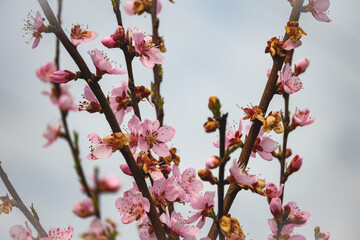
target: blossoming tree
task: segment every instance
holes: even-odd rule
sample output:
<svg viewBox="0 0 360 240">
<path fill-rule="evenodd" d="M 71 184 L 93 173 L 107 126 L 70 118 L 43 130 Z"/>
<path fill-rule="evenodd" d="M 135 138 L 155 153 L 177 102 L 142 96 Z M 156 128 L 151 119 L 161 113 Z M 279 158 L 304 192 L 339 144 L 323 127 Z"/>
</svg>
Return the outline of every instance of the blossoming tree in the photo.
<svg viewBox="0 0 360 240">
<path fill-rule="evenodd" d="M 104 115 L 104 122 L 112 129 L 106 137 L 93 132 L 86 133 L 90 142 L 89 151 L 85 161 L 102 161 L 115 154 L 124 160 L 119 168 L 134 181 L 132 188 L 126 190 L 114 203 L 114 211 L 120 212 L 122 225 L 137 222 L 140 239 L 245 239 L 246 235 L 235 215 L 231 213 L 230 208 L 236 196 L 246 190 L 264 198 L 264 204 L 268 204 L 273 218 L 268 220 L 270 230 L 268 239 L 279 239 L 302 240 L 304 236 L 294 233 L 294 229 L 305 225 L 311 213 L 301 210 L 294 201 L 283 204 L 286 182 L 290 176 L 301 169 L 303 160 L 298 153 L 292 158 L 292 151 L 287 145 L 288 135 L 297 129 L 313 123 L 315 118 L 310 117 L 310 109 L 296 109 L 293 115 L 289 110 L 289 100 L 291 95 L 301 91 L 303 84 L 299 76 L 304 73 L 309 65 L 309 61 L 306 57 L 292 65 L 293 51 L 302 45 L 301 38 L 307 33 L 300 27 L 299 18 L 302 13 L 311 13 L 317 21 L 330 22 L 327 12 L 330 4 L 328 0 L 309 0 L 308 4 L 301 0 L 288 1 L 292 8 L 289 20 L 286 24 L 284 38 L 271 37 L 264 49 L 272 59 L 273 65 L 267 74 L 268 79 L 259 104 L 240 108 L 244 114 L 237 127 L 228 127 L 228 113 L 224 112 L 220 99 L 211 95 L 208 100 L 209 116 L 203 127 L 206 133 L 218 132 L 218 138 L 211 147 L 218 148 L 218 154 L 204 161 L 204 170 L 181 165 L 179 153 L 170 143 L 176 134 L 176 129 L 164 123 L 164 98 L 160 91 L 161 82 L 165 81 L 162 65 L 165 61 L 165 51 L 164 38 L 159 35 L 160 14 L 162 7 L 160 0 L 138 0 L 125 2 L 122 10 L 118 0 L 111 0 L 108 6 L 112 7 L 118 25 L 113 33 L 101 40 L 97 39 L 99 30 L 89 30 L 78 24 L 72 26 L 70 34 L 65 33 L 61 24 L 61 0 L 59 2 L 57 18 L 46 0 L 38 0 L 45 17 L 38 11 L 29 15 L 25 28 L 33 38 L 32 48 L 38 47 L 42 38 L 54 33 L 57 39 L 55 61 L 46 63 L 36 71 L 37 78 L 50 86 L 51 90 L 44 92 L 54 106 L 59 109 L 61 120 L 55 125 L 49 125 L 45 134 L 46 142 L 44 147 L 48 147 L 60 138 L 68 143 L 85 199 L 75 202 L 73 213 L 80 218 L 91 218 L 90 231 L 79 235 L 84 239 L 116 239 L 118 232 L 114 221 L 108 219 L 104 221 L 100 209 L 100 195 L 106 193 L 116 193 L 120 186 L 119 178 L 115 175 L 100 177 L 98 168 L 94 168 L 94 174 L 88 178 L 84 173 L 78 144 L 79 134 L 70 132 L 67 116 L 72 112 L 82 111 L 88 113 L 89 118 L 96 113 Z M 0 175 L 10 194 L 1 196 L 0 213 L 10 214 L 12 207 L 18 207 L 28 220 L 24 225 L 15 225 L 9 229 L 10 238 L 19 240 L 42 239 L 71 239 L 74 235 L 73 226 L 53 227 L 46 231 L 40 223 L 38 214 L 33 207 L 28 210 L 0 165 Z M 267 161 L 278 159 L 280 166 L 280 185 L 269 182 L 251 173 L 247 166 L 251 158 L 260 158 Z M 126 64 L 126 70 L 119 67 L 107 57 L 106 53 L 96 48 L 88 51 L 88 56 L 82 56 L 77 49 L 90 41 L 99 41 L 99 47 L 105 47 L 106 51 L 122 51 Z M 151 16 L 152 34 L 146 34 L 138 27 L 125 27 L 122 20 L 122 11 L 130 17 L 146 14 Z M 136 85 L 132 63 L 138 58 L 143 66 L 153 70 L 154 80 L 146 85 Z M 105 74 L 127 76 L 128 80 L 121 80 L 107 96 L 101 86 Z M 76 82 L 82 79 L 87 83 L 82 93 L 84 98 L 79 104 L 75 103 L 69 91 L 69 82 Z M 61 69 L 59 62 L 60 42 L 79 68 L 75 70 Z M 275 94 L 284 97 L 284 109 L 276 109 L 268 112 L 269 105 Z M 154 107 L 157 119 L 152 119 L 141 114 L 140 107 L 144 103 Z M 330 234 L 315 227 L 315 239 L 329 239 Z M 176 207 L 185 204 L 193 210 L 189 217 Z M 84 57 L 90 57 L 95 69 L 94 73 L 84 61 Z M 275 141 L 269 133 L 283 135 L 282 143 Z M 204 184 L 212 185 L 213 191 L 203 191 Z M 211 221 L 211 229 L 204 229 L 205 221 Z M 32 224 L 38 234 L 34 236 L 28 222 Z"/>
</svg>

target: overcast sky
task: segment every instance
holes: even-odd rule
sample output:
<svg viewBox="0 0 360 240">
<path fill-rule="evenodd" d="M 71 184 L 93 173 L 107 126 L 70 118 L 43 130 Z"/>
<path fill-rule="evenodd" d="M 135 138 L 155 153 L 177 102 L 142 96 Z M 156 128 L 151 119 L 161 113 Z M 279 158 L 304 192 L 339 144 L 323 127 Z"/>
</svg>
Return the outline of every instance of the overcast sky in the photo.
<svg viewBox="0 0 360 240">
<path fill-rule="evenodd" d="M 210 114 L 207 105 L 208 96 L 215 95 L 220 98 L 224 111 L 229 113 L 229 125 L 237 124 L 243 113 L 237 106 L 258 105 L 266 80 L 266 72 L 272 62 L 270 56 L 263 53 L 267 40 L 274 36 L 282 36 L 291 8 L 286 0 L 235 0 L 219 1 L 207 0 L 170 2 L 163 0 L 163 9 L 160 15 L 160 35 L 164 36 L 167 49 L 161 92 L 165 99 L 165 123 L 176 128 L 176 134 L 171 144 L 177 148 L 181 157 L 181 170 L 191 167 L 197 169 L 204 168 L 207 157 L 218 153 L 211 143 L 217 139 L 217 134 L 205 134 L 202 126 Z M 309 34 L 303 37 L 303 46 L 295 51 L 294 62 L 306 57 L 310 60 L 310 66 L 305 74 L 301 75 L 304 88 L 290 97 L 290 111 L 309 107 L 311 116 L 316 117 L 314 124 L 298 129 L 290 134 L 288 144 L 294 153 L 304 157 L 303 168 L 288 179 L 284 202 L 296 201 L 301 210 L 311 212 L 311 217 L 306 225 L 294 231 L 313 240 L 313 229 L 318 224 L 322 230 L 330 231 L 332 239 L 357 239 L 356 229 L 359 225 L 359 159 L 358 155 L 359 139 L 359 67 L 360 16 L 358 12 L 360 5 L 359 1 L 331 1 L 329 17 L 334 21 L 330 23 L 322 23 L 315 20 L 311 14 L 302 14 L 300 25 Z M 72 214 L 73 201 L 83 201 L 84 195 L 80 193 L 70 151 L 65 141 L 59 140 L 45 150 L 42 146 L 46 141 L 42 136 L 47 124 L 57 121 L 60 113 L 41 92 L 50 87 L 36 78 L 35 70 L 54 58 L 55 36 L 45 34 L 37 49 L 32 50 L 22 29 L 27 12 L 41 10 L 36 0 L 1 1 L 0 25 L 2 30 L 0 43 L 3 58 L 0 67 L 2 75 L 0 83 L 0 147 L 2 166 L 27 205 L 34 204 L 45 230 L 54 225 L 64 229 L 69 223 L 75 228 L 75 237 L 87 229 L 90 219 L 79 219 Z M 120 172 L 119 165 L 125 161 L 120 154 L 114 154 L 110 159 L 94 161 L 86 160 L 89 144 L 86 135 L 95 132 L 102 136 L 109 134 L 110 130 L 102 114 L 70 113 L 68 120 L 71 129 L 80 132 L 80 149 L 84 167 L 89 174 L 95 166 L 101 166 L 100 175 L 114 173 L 120 176 L 123 186 L 119 193 L 101 197 L 101 209 L 103 217 L 110 217 L 119 223 L 120 239 L 137 239 L 136 224 L 120 225 L 121 216 L 114 207 L 115 199 L 132 186 L 132 180 Z M 114 32 L 117 23 L 109 1 L 89 0 L 64 1 L 63 26 L 69 34 L 72 24 L 83 24 L 99 33 L 98 38 L 91 42 L 80 45 L 78 49 L 90 67 L 94 70 L 90 57 L 86 52 L 95 48 L 103 49 L 113 61 L 125 68 L 123 54 L 117 49 L 109 50 L 101 45 L 100 40 Z M 238 219 L 249 239 L 266 239 L 270 231 L 266 220 L 272 217 L 265 198 L 246 192 L 241 192 L 233 205 L 232 215 Z M 276 184 L 279 180 L 279 165 L 277 161 L 267 162 L 258 157 L 250 159 L 251 172 Z M 8 230 L 13 224 L 24 224 L 25 217 L 15 208 L 11 214 L 0 216 L 0 239 L 9 239 Z M 130 17 L 123 14 L 124 27 L 137 27 L 151 34 L 151 19 L 149 15 Z M 152 71 L 142 66 L 139 60 L 134 59 L 135 84 L 150 86 Z M 106 94 L 127 76 L 105 76 L 100 83 Z M 79 70 L 62 48 L 61 55 L 61 67 L 75 72 Z M 71 84 L 71 90 L 76 102 L 82 100 L 81 96 L 85 83 L 81 80 Z M 140 104 L 143 118 L 155 118 L 155 112 L 147 102 Z M 282 96 L 275 96 L 268 110 L 284 109 Z M 214 186 L 204 183 L 204 190 L 215 190 Z M 8 192 L 0 182 L 0 196 Z M 56 11 L 56 0 L 51 0 L 50 4 Z M 281 136 L 271 133 L 274 139 L 281 141 Z M 206 225 L 201 236 L 205 236 L 208 229 Z"/>
</svg>

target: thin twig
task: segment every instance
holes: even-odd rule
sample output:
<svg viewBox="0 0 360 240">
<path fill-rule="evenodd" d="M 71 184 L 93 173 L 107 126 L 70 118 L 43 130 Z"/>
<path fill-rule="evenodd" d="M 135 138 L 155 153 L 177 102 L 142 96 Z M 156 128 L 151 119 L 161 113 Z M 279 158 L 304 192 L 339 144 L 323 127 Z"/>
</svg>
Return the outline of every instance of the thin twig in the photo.
<svg viewBox="0 0 360 240">
<path fill-rule="evenodd" d="M 55 33 L 62 43 L 65 48 L 73 59 L 81 71 L 82 77 L 86 79 L 89 86 L 96 97 L 111 128 L 114 133 L 121 132 L 120 127 L 113 112 L 110 107 L 105 96 L 94 76 L 90 71 L 88 67 L 74 45 L 70 41 L 67 37 L 59 24 L 56 19 L 53 12 L 48 3 L 47 0 L 38 0 L 42 9 L 46 16 L 49 22 L 56 28 Z M 143 175 L 138 166 L 128 146 L 126 145 L 120 150 L 125 159 L 131 171 L 137 185 L 139 189 L 142 193 L 144 197 L 148 199 L 150 203 L 150 211 L 148 214 L 149 218 L 151 221 L 153 228 L 158 239 L 166 239 L 164 231 L 162 224 L 157 213 L 155 206 L 153 202 Z"/>
<path fill-rule="evenodd" d="M 127 45 L 123 45 L 122 47 L 121 45 L 121 50 L 123 51 L 126 63 L 129 80 L 128 81 L 128 86 L 131 93 L 131 100 L 133 109 L 136 116 L 141 120 L 141 116 L 140 111 L 138 104 L 138 100 L 136 95 L 136 91 L 133 72 L 132 67 L 132 63 L 134 56 L 130 54 L 128 50 Z M 123 26 L 121 15 L 120 7 L 117 0 L 112 0 L 113 5 L 113 9 L 116 16 L 117 22 L 119 26 Z"/>
<path fill-rule="evenodd" d="M 163 106 L 163 102 L 161 98 L 160 89 L 160 85 L 162 81 L 162 75 L 160 72 L 161 65 L 157 64 L 154 65 L 153 71 L 154 79 L 153 94 L 151 99 L 155 106 L 156 113 L 157 119 L 160 123 L 160 126 L 164 125 L 163 124 L 164 113 Z M 157 17 L 157 0 L 152 0 L 151 16 L 152 22 L 152 35 L 153 39 L 152 39 L 155 46 L 159 46 L 160 43 L 159 38 L 158 27 L 159 29 L 159 20 Z"/>
<path fill-rule="evenodd" d="M 260 102 L 259 107 L 262 111 L 265 114 L 275 92 L 276 84 L 278 77 L 278 71 L 280 71 L 284 62 L 284 58 L 277 55 L 273 59 L 273 64 L 272 69 L 270 74 Z M 241 153 L 239 158 L 238 163 L 241 167 L 246 167 L 248 163 L 254 144 L 259 132 L 262 125 L 261 121 L 255 120 L 252 125 Z M 240 190 L 236 184 L 231 184 L 226 194 L 224 204 L 224 214 L 227 214 L 235 198 L 237 193 Z M 298 21 L 300 17 L 301 12 L 304 0 L 296 0 L 290 16 L 289 21 Z M 218 234 L 216 225 L 213 224 L 209 232 L 208 237 L 215 240 Z M 286 41 L 289 37 L 286 33 L 283 40 Z"/>
<path fill-rule="evenodd" d="M 280 184 L 283 184 L 282 194 L 281 194 L 280 198 L 283 203 L 283 199 L 285 187 L 285 183 L 287 179 L 287 176 L 285 171 L 286 155 L 288 136 L 291 130 L 289 128 L 290 120 L 289 103 L 289 99 L 290 97 L 288 93 L 283 93 L 284 102 L 285 108 L 284 126 L 283 141 L 282 152 L 280 160 Z M 287 55 L 285 59 L 285 63 L 289 63 L 291 66 L 294 50 L 291 50 Z"/>
<path fill-rule="evenodd" d="M 67 121 L 67 116 L 68 112 L 63 110 L 60 107 L 59 109 L 63 126 L 65 131 L 64 134 L 64 138 L 67 142 L 71 150 L 73 158 L 75 165 L 75 169 L 77 174 L 80 179 L 80 182 L 84 188 L 86 195 L 94 201 L 96 201 L 96 199 L 94 199 L 87 182 L 81 163 L 79 150 L 72 140 Z M 57 69 L 60 69 L 60 39 L 56 38 L 55 62 Z M 58 0 L 58 6 L 57 19 L 60 26 L 61 24 L 62 0 Z M 57 97 L 60 97 L 61 93 L 60 84 L 52 83 L 56 91 Z M 100 212 L 98 206 L 94 202 L 95 210 L 95 216 L 100 218 Z"/>
<path fill-rule="evenodd" d="M 220 139 L 220 148 L 219 148 L 221 163 L 219 169 L 219 180 L 217 185 L 218 191 L 218 209 L 217 222 L 218 230 L 220 234 L 220 240 L 224 240 L 225 238 L 221 231 L 220 230 L 220 224 L 219 226 L 220 221 L 223 216 L 224 200 L 224 175 L 225 167 L 227 160 L 226 158 L 225 160 L 225 140 L 226 128 L 227 118 L 228 114 L 227 113 L 221 116 L 220 123 L 219 131 Z"/>
<path fill-rule="evenodd" d="M 0 161 L 0 177 L 2 180 L 4 184 L 14 200 L 16 201 L 16 205 L 34 227 L 40 235 L 42 237 L 46 237 L 48 236 L 46 232 L 36 217 L 34 217 L 25 205 L 18 194 L 8 178 L 7 174 L 4 171 L 2 167 Z"/>
</svg>

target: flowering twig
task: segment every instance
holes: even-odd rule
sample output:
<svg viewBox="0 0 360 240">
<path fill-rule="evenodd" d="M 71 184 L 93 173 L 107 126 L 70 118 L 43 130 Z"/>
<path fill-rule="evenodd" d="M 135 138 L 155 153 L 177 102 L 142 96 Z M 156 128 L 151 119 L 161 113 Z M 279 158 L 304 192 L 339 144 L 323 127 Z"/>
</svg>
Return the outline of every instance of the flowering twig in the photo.
<svg viewBox="0 0 360 240">
<path fill-rule="evenodd" d="M 54 32 L 60 40 L 65 48 L 69 53 L 79 68 L 81 72 L 82 78 L 86 79 L 89 86 L 96 97 L 111 128 L 113 133 L 122 132 L 113 112 L 108 103 L 106 98 L 99 85 L 95 78 L 94 74 L 90 72 L 88 67 L 74 45 L 70 41 L 65 34 L 55 17 L 53 12 L 48 3 L 47 0 L 38 0 L 42 9 L 46 16 L 49 22 L 56 28 Z M 120 150 L 125 159 L 131 171 L 137 185 L 139 189 L 142 193 L 144 197 L 148 199 L 150 203 L 150 210 L 148 213 L 149 217 L 153 226 L 153 228 L 158 239 L 166 239 L 162 224 L 160 220 L 153 202 L 143 175 L 140 170 L 128 146 L 124 144 L 124 147 Z"/>
<path fill-rule="evenodd" d="M 121 46 L 122 51 L 123 51 L 126 63 L 129 80 L 128 82 L 128 86 L 131 93 L 131 100 L 135 115 L 141 120 L 141 116 L 140 111 L 138 104 L 138 100 L 136 95 L 136 91 L 133 73 L 132 66 L 132 62 L 134 57 L 133 55 L 129 53 L 127 46 Z M 112 2 L 114 12 L 116 16 L 117 22 L 119 26 L 123 26 L 122 21 L 120 8 L 118 0 L 111 0 Z"/>
<path fill-rule="evenodd" d="M 32 214 L 31 213 L 25 205 L 18 194 L 8 178 L 7 174 L 4 171 L 2 167 L 0 161 L 0 177 L 2 180 L 7 189 L 15 201 L 16 201 L 16 205 L 34 227 L 40 235 L 42 237 L 46 237 L 48 236 L 46 232 L 41 225 L 37 217 L 36 215 L 36 217 Z"/>
<path fill-rule="evenodd" d="M 70 147 L 75 165 L 76 172 L 80 180 L 81 185 L 84 187 L 85 192 L 89 198 L 93 199 L 95 209 L 95 213 L 96 217 L 100 218 L 100 211 L 98 205 L 95 204 L 97 201 L 91 192 L 88 185 L 81 163 L 80 159 L 78 146 L 75 144 L 71 138 L 70 132 L 68 127 L 67 118 L 67 111 L 64 111 L 59 107 L 62 123 L 65 132 L 63 136 L 66 141 Z M 57 69 L 60 69 L 60 41 L 57 37 L 56 40 L 55 63 Z M 61 25 L 62 2 L 62 0 L 58 0 L 58 7 L 57 18 L 60 25 Z M 55 88 L 57 97 L 61 95 L 60 84 L 52 83 Z"/>
<path fill-rule="evenodd" d="M 160 71 L 161 65 L 157 64 L 156 63 L 153 69 L 154 79 L 153 93 L 152 98 L 152 102 L 154 103 L 157 117 L 157 120 L 159 120 L 161 127 L 163 124 L 164 113 L 163 108 L 163 102 L 160 93 L 160 85 L 162 81 L 162 73 L 160 73 Z M 152 0 L 152 5 L 151 13 L 152 21 L 153 42 L 155 46 L 159 46 L 160 42 L 159 41 L 159 36 L 158 32 L 159 24 L 159 20 L 157 17 L 157 0 Z"/>
<path fill-rule="evenodd" d="M 260 101 L 259 107 L 262 111 L 265 114 L 275 92 L 277 79 L 278 79 L 278 73 L 281 69 L 285 58 L 278 55 L 273 56 L 273 65 L 265 88 L 262 97 Z M 252 125 L 246 140 L 239 158 L 238 163 L 241 167 L 245 168 L 247 165 L 256 139 L 261 128 L 262 124 L 259 120 L 255 120 Z M 227 214 L 233 202 L 236 195 L 240 190 L 236 184 L 230 184 L 224 200 L 224 214 Z M 299 20 L 304 0 L 296 0 L 293 6 L 289 21 L 297 21 Z M 217 230 L 216 225 L 213 224 L 209 232 L 208 237 L 214 240 L 218 234 Z M 288 34 L 285 34 L 283 41 L 289 40 Z"/>
</svg>

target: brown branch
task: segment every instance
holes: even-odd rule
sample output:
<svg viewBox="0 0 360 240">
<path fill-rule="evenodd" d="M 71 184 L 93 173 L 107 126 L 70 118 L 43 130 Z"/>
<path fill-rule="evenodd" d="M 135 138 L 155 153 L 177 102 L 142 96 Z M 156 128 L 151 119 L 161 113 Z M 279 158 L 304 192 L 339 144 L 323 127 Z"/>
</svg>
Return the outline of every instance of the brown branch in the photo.
<svg viewBox="0 0 360 240">
<path fill-rule="evenodd" d="M 220 146 L 219 150 L 221 162 L 219 169 L 219 181 L 217 185 L 218 191 L 218 205 L 217 224 L 218 230 L 219 232 L 220 228 L 219 222 L 223 216 L 224 200 L 224 175 L 225 167 L 227 160 L 226 158 L 225 160 L 225 142 L 226 128 L 227 118 L 228 114 L 225 114 L 221 117 L 220 122 L 219 132 L 220 138 Z M 224 235 L 220 232 L 220 239 L 223 240 L 225 239 Z"/>
<path fill-rule="evenodd" d="M 0 161 L 0 177 L 2 180 L 4 184 L 14 200 L 16 201 L 16 205 L 34 227 L 40 235 L 42 237 L 46 237 L 48 236 L 46 232 L 41 225 L 38 219 L 33 215 L 31 213 L 25 205 L 18 194 L 8 178 L 7 174 L 4 171 L 2 167 Z"/>
<path fill-rule="evenodd" d="M 55 33 L 71 56 L 80 69 L 82 76 L 86 79 L 89 86 L 96 97 L 111 128 L 114 133 L 121 132 L 120 127 L 113 112 L 110 107 L 105 96 L 94 76 L 90 71 L 86 64 L 74 45 L 70 41 L 67 37 L 59 24 L 56 19 L 53 12 L 48 3 L 47 0 L 38 0 L 42 9 L 46 16 L 49 22 L 56 28 Z M 166 239 L 164 231 L 162 224 L 160 220 L 153 202 L 143 175 L 135 161 L 135 160 L 128 146 L 125 145 L 121 150 L 121 152 L 125 159 L 131 171 L 137 185 L 139 189 L 142 193 L 144 197 L 148 199 L 150 203 L 150 211 L 148 215 L 151 221 L 153 228 L 158 239 Z"/>
<path fill-rule="evenodd" d="M 277 55 L 273 59 L 273 64 L 272 69 L 270 74 L 260 102 L 259 107 L 262 111 L 265 114 L 275 92 L 276 84 L 278 77 L 278 71 L 280 71 L 284 62 L 284 58 Z M 252 125 L 250 129 L 249 134 L 243 148 L 239 158 L 238 163 L 241 167 L 246 167 L 248 163 L 251 153 L 253 147 L 256 139 L 260 130 L 262 124 L 259 120 L 255 120 Z M 227 214 L 233 202 L 236 195 L 239 190 L 237 186 L 231 183 L 230 186 L 226 194 L 224 204 L 224 214 Z M 304 0 L 296 0 L 293 7 L 289 20 L 290 21 L 298 21 L 300 17 L 301 12 Z M 216 239 L 218 233 L 215 225 L 213 224 L 208 235 L 212 240 Z M 285 41 L 290 38 L 286 33 L 283 40 Z"/>
<path fill-rule="evenodd" d="M 164 113 L 163 106 L 163 102 L 161 98 L 160 89 L 160 85 L 162 81 L 162 73 L 160 73 L 160 71 L 161 65 L 155 64 L 153 71 L 154 79 L 153 94 L 151 99 L 155 107 L 157 119 L 160 123 L 161 127 L 163 124 Z M 152 20 L 152 30 L 153 34 L 152 34 L 154 46 L 159 46 L 160 42 L 159 41 L 159 36 L 158 32 L 159 24 L 159 20 L 156 13 L 157 12 L 156 7 L 157 9 L 157 0 L 152 0 L 151 16 Z"/>
</svg>

